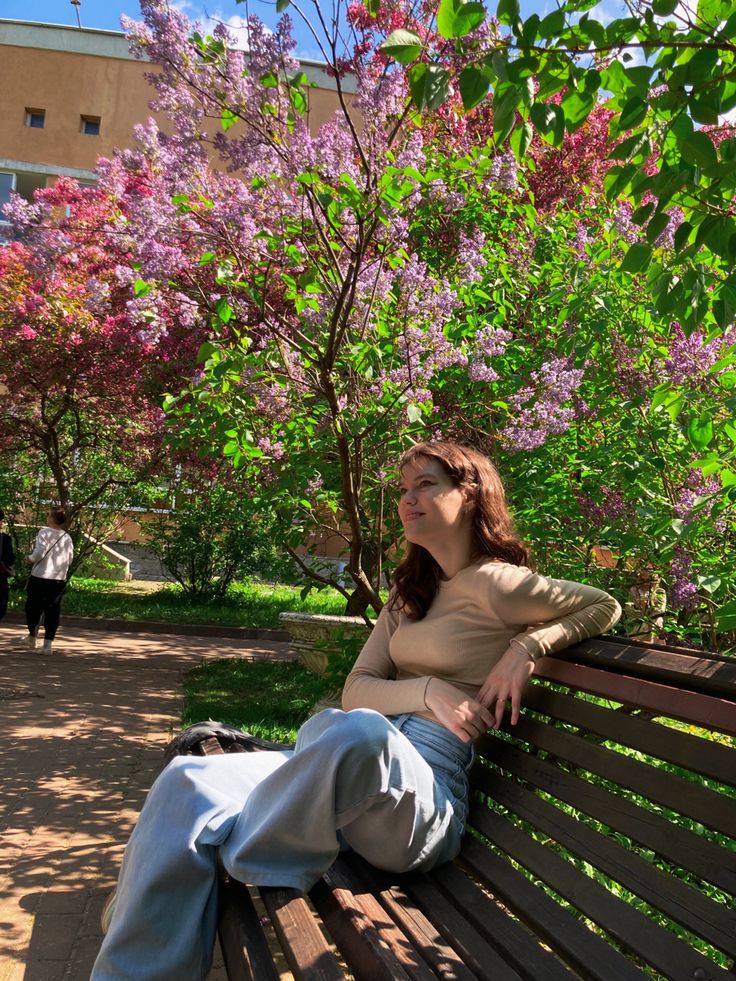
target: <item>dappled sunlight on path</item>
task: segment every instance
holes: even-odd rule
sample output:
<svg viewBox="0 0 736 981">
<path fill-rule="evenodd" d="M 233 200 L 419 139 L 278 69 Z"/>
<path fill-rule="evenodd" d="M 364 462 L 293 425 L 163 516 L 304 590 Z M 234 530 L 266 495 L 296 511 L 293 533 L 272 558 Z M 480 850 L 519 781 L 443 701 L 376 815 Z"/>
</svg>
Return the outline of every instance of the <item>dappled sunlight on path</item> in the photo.
<svg viewBox="0 0 736 981">
<path fill-rule="evenodd" d="M 0 981 L 87 981 L 100 942 L 99 915 L 104 899 L 114 885 L 122 852 L 150 784 L 160 768 L 162 748 L 179 725 L 182 675 L 205 659 L 228 657 L 287 658 L 287 644 L 252 641 L 247 648 L 239 641 L 168 635 L 109 634 L 92 631 L 63 631 L 50 658 L 17 647 L 21 631 L 17 625 L 0 626 L 0 706 L 4 723 L 0 768 Z M 225 977 L 217 963 L 211 981 Z"/>
</svg>

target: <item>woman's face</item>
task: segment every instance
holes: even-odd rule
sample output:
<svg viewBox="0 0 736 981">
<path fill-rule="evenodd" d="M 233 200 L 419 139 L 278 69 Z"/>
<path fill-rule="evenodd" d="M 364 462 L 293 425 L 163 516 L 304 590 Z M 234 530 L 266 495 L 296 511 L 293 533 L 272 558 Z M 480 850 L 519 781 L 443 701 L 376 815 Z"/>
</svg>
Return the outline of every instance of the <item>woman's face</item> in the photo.
<svg viewBox="0 0 736 981">
<path fill-rule="evenodd" d="M 401 472 L 398 510 L 407 541 L 426 547 L 445 537 L 453 537 L 470 522 L 470 514 L 466 506 L 466 497 L 462 490 L 456 487 L 438 460 L 420 456 L 415 462 L 408 465 Z"/>
</svg>

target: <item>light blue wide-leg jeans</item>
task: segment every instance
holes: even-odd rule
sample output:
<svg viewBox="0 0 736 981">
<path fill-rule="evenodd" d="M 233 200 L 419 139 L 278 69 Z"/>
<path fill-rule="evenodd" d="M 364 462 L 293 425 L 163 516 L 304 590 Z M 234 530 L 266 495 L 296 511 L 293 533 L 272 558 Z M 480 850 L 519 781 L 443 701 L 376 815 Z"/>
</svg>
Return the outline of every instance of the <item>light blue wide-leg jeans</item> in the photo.
<svg viewBox="0 0 736 981">
<path fill-rule="evenodd" d="M 248 883 L 309 889 L 331 865 L 341 847 L 350 847 L 378 867 L 394 871 L 429 868 L 453 857 L 459 849 L 466 815 L 467 775 L 473 750 L 439 724 L 410 714 L 389 719 L 371 710 L 341 711 L 329 709 L 313 717 L 301 728 L 294 751 L 176 758 L 153 784 L 126 850 L 117 890 L 117 903 L 113 919 L 92 972 L 92 981 L 203 981 L 209 972 L 216 931 L 217 856 L 231 876 Z"/>
</svg>

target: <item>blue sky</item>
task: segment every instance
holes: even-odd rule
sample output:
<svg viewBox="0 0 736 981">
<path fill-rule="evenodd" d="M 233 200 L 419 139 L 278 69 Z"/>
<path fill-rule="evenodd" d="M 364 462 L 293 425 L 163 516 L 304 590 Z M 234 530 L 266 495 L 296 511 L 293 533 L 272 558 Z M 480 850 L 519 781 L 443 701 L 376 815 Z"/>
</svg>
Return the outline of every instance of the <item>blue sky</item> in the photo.
<svg viewBox="0 0 736 981">
<path fill-rule="evenodd" d="M 0 0 L 0 17 L 4 18 L 62 24 L 76 26 L 75 9 L 68 0 Z M 137 0 L 82 0 L 79 10 L 82 27 L 120 30 L 120 15 L 124 13 L 137 19 L 141 16 Z M 246 5 L 235 0 L 173 0 L 173 4 L 186 12 L 190 19 L 206 20 L 216 18 L 237 27 L 246 14 Z M 249 0 L 249 12 L 259 15 L 270 27 L 276 22 L 275 1 Z M 522 0 L 522 11 L 526 15 L 536 12 L 543 14 L 556 6 L 554 0 Z M 305 33 L 297 28 L 298 54 L 316 57 L 313 44 Z M 612 5 L 616 0 L 603 0 L 601 6 Z M 490 0 L 489 7 L 495 10 L 496 0 Z"/>
</svg>

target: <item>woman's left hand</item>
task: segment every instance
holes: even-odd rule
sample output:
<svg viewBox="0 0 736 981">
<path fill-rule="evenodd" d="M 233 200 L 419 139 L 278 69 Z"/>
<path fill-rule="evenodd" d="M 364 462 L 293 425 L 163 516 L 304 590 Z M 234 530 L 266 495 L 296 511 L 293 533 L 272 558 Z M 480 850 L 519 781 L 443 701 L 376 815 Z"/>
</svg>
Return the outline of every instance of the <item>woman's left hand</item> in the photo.
<svg viewBox="0 0 736 981">
<path fill-rule="evenodd" d="M 477 695 L 477 701 L 489 709 L 496 720 L 493 728 L 498 729 L 501 723 L 507 700 L 511 699 L 511 724 L 515 725 L 518 721 L 522 694 L 525 686 L 534 671 L 534 662 L 528 654 L 517 648 L 509 647 L 487 676 Z"/>
</svg>

